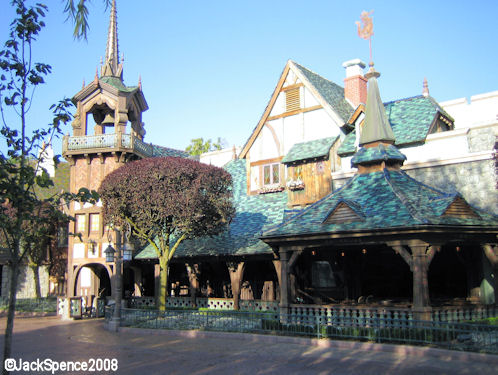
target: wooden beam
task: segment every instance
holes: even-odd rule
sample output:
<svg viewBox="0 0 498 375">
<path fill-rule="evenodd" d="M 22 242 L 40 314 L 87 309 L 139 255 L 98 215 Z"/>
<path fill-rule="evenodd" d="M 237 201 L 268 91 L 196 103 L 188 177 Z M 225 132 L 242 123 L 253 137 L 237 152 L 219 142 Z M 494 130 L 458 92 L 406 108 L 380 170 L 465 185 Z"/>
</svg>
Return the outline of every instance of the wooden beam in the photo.
<svg viewBox="0 0 498 375">
<path fill-rule="evenodd" d="M 408 250 L 406 250 L 404 246 L 391 246 L 397 254 L 399 254 L 404 260 L 408 265 L 411 271 L 413 272 L 413 261 L 412 256 Z"/>
<path fill-rule="evenodd" d="M 316 110 L 323 108 L 321 105 L 315 105 L 315 106 L 304 108 L 297 109 L 292 111 L 281 113 L 281 114 L 268 117 L 266 121 L 269 121 L 281 118 L 283 118 L 295 115 L 300 113 L 304 113 Z"/>
<path fill-rule="evenodd" d="M 296 83 L 298 84 L 293 84 L 283 87 L 282 88 L 280 91 L 283 92 L 294 89 L 299 87 L 303 87 L 305 85 L 302 83 Z"/>
<path fill-rule="evenodd" d="M 288 262 L 288 272 L 291 272 L 295 264 L 295 263 L 300 255 L 302 254 L 303 250 L 300 250 L 293 252 Z"/>
<path fill-rule="evenodd" d="M 256 162 L 251 162 L 250 165 L 251 167 L 256 166 L 271 164 L 275 163 L 279 163 L 283 158 L 283 156 L 279 156 L 279 157 L 269 159 L 254 161 Z"/>
</svg>

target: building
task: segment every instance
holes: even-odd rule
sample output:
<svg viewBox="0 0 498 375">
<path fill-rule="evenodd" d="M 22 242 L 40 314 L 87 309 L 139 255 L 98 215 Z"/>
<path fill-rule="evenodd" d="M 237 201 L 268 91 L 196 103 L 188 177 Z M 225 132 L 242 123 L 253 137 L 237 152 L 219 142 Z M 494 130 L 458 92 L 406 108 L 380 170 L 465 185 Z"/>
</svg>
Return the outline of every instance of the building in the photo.
<svg viewBox="0 0 498 375">
<path fill-rule="evenodd" d="M 64 136 L 62 153 L 70 166 L 70 192 L 76 193 L 82 188 L 97 190 L 105 176 L 125 163 L 145 157 L 166 156 L 188 156 L 185 152 L 159 146 L 144 142 L 145 129 L 142 120 L 142 114 L 148 107 L 139 81 L 137 86 L 125 86 L 123 79 L 123 67 L 119 57 L 115 1 L 113 1 L 111 11 L 104 64 L 96 74 L 93 81 L 83 87 L 72 99 L 77 108 L 72 125 L 72 135 Z M 67 296 L 85 296 L 86 303 L 91 305 L 95 297 L 110 296 L 115 272 L 114 264 L 106 264 L 104 251 L 109 244 L 116 241 L 114 231 L 103 225 L 101 202 L 96 204 L 72 202 L 69 212 L 76 220 L 70 224 L 69 232 L 81 235 L 69 237 Z M 142 274 L 140 269 L 134 271 L 130 266 L 125 271 L 126 280 L 131 280 L 131 286 L 137 279 L 137 289 L 141 289 L 142 279 L 155 279 L 153 274 Z"/>
<path fill-rule="evenodd" d="M 423 94 L 382 104 L 375 74 L 369 74 L 374 99 L 367 101 L 367 78 L 364 74 L 365 64 L 358 59 L 344 63 L 346 74 L 344 88 L 292 61 L 287 62 L 262 117 L 240 151 L 203 155 L 208 163 L 219 163 L 232 159 L 223 167 L 233 175 L 233 193 L 237 214 L 227 230 L 220 235 L 185 241 L 180 245 L 170 266 L 170 306 L 201 306 L 235 308 L 276 308 L 278 301 L 282 310 L 297 311 L 304 304 L 322 305 L 334 303 L 409 308 L 420 317 L 427 318 L 431 307 L 447 303 L 474 304 L 495 304 L 497 287 L 495 282 L 497 221 L 496 178 L 494 151 L 496 122 L 467 127 L 463 120 L 456 127 L 450 104 L 444 107 L 430 96 L 426 84 Z M 113 1 L 105 61 L 98 76 L 75 95 L 73 100 L 77 106 L 72 135 L 64 138 L 63 154 L 71 166 L 70 191 L 76 192 L 83 187 L 96 190 L 104 177 L 124 163 L 144 157 L 165 156 L 186 156 L 184 152 L 145 143 L 142 113 L 148 108 L 140 85 L 132 87 L 124 85 L 118 50 L 115 3 Z M 68 255 L 68 296 L 82 295 L 91 303 L 92 297 L 110 295 L 115 265 L 105 263 L 103 251 L 116 238 L 102 223 L 101 205 L 73 203 L 69 211 L 77 218 L 70 230 L 82 236 L 70 239 Z M 140 250 L 124 268 L 124 292 L 134 306 L 153 303 L 159 272 L 155 253 L 147 247 Z M 382 200 L 374 195 L 379 190 Z"/>
</svg>

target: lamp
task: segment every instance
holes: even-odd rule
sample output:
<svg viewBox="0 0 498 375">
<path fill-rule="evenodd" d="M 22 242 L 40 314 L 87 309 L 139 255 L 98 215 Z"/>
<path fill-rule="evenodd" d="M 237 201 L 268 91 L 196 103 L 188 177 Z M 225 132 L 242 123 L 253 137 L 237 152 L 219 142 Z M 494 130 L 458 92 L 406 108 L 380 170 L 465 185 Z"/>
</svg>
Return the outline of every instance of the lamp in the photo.
<svg viewBox="0 0 498 375">
<path fill-rule="evenodd" d="M 107 263 L 113 263 L 114 261 L 114 255 L 116 251 L 111 245 L 110 243 L 104 251 L 106 262 Z"/>
<path fill-rule="evenodd" d="M 123 248 L 123 259 L 124 261 L 128 261 L 132 259 L 132 257 L 134 249 L 133 245 L 127 240 Z"/>
</svg>

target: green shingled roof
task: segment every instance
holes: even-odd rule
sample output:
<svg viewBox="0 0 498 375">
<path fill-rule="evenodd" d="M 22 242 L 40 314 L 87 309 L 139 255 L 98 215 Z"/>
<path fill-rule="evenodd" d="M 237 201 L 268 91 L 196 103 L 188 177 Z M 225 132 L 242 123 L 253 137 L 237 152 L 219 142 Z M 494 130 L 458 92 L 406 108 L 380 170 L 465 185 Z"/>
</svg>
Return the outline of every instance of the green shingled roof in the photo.
<svg viewBox="0 0 498 375">
<path fill-rule="evenodd" d="M 166 157 L 170 156 L 175 157 L 180 157 L 187 158 L 190 156 L 187 152 L 180 150 L 170 148 L 152 144 L 153 150 L 153 156 L 156 157 Z"/>
<path fill-rule="evenodd" d="M 468 218 L 441 216 L 448 207 L 460 195 L 453 193 L 445 193 L 421 183 L 408 176 L 404 171 L 392 171 L 385 170 L 366 174 L 357 174 L 342 187 L 284 222 L 266 231 L 262 236 L 269 238 L 273 237 L 319 233 L 347 232 L 360 230 L 371 231 L 390 228 L 441 225 L 474 226 L 485 226 L 498 227 L 498 217 L 474 208 L 479 217 Z M 347 223 L 323 223 L 332 211 L 341 201 L 345 202 L 356 212 L 361 214 L 359 220 Z"/>
<path fill-rule="evenodd" d="M 233 176 L 233 196 L 236 214 L 228 229 L 221 234 L 213 237 L 208 236 L 182 242 L 175 254 L 175 258 L 184 257 L 207 256 L 237 256 L 261 254 L 272 254 L 271 248 L 258 238 L 264 229 L 282 221 L 287 202 L 287 193 L 283 192 L 260 195 L 247 195 L 246 174 L 246 161 L 242 159 L 229 162 L 224 168 Z M 156 258 L 154 250 L 150 245 L 136 255 L 134 259 L 152 259 Z"/>
<path fill-rule="evenodd" d="M 282 159 L 282 163 L 291 163 L 291 162 L 323 157 L 327 156 L 331 148 L 336 141 L 340 137 L 330 137 L 311 141 L 299 143 L 294 144 L 289 151 L 286 156 Z"/>
<path fill-rule="evenodd" d="M 108 84 L 116 88 L 120 91 L 126 92 L 130 92 L 136 90 L 138 86 L 131 86 L 129 87 L 124 85 L 121 79 L 117 77 L 109 76 L 104 76 L 99 79 L 99 81 L 100 81 Z"/>
<path fill-rule="evenodd" d="M 406 160 L 406 156 L 399 151 L 395 146 L 389 145 L 379 144 L 377 147 L 361 148 L 354 156 L 351 160 L 352 167 L 356 167 L 358 164 L 365 163 L 380 162 L 384 161 L 393 160 L 399 161 L 402 163 Z"/>
<path fill-rule="evenodd" d="M 344 97 L 344 88 L 326 79 L 302 66 L 294 62 L 294 64 L 314 87 L 323 98 L 342 119 L 345 123 L 354 111 L 354 108 L 348 103 Z"/>
<path fill-rule="evenodd" d="M 390 102 L 384 104 L 387 117 L 395 136 L 395 145 L 400 146 L 413 143 L 424 142 L 428 134 L 432 124 L 438 112 L 443 114 L 451 119 L 433 98 L 420 95 L 413 97 Z M 351 131 L 346 137 L 338 150 L 339 156 L 348 156 L 356 151 L 355 145 L 356 135 L 355 131 Z"/>
</svg>

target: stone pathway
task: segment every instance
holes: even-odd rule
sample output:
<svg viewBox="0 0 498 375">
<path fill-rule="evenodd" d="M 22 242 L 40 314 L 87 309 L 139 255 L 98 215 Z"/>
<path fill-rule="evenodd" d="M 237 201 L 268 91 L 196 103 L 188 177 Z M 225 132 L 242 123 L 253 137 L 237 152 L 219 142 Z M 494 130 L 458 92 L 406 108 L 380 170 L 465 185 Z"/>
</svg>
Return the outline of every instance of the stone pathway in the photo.
<svg viewBox="0 0 498 375">
<path fill-rule="evenodd" d="M 116 374 L 192 374 L 196 375 L 213 374 L 332 374 L 336 375 L 347 374 L 451 374 L 494 375 L 498 366 L 498 356 L 467 353 L 417 347 L 399 346 L 267 336 L 209 332 L 145 330 L 126 328 L 116 334 L 103 330 L 103 320 L 62 321 L 55 317 L 36 318 L 16 319 L 13 352 L 14 359 L 32 360 L 49 358 L 58 361 L 87 361 L 91 358 L 117 358 L 119 368 Z M 6 319 L 0 319 L 2 331 L 1 344 L 3 346 L 3 332 Z M 74 374 L 74 372 L 56 372 L 56 374 Z M 32 372 L 40 375 L 44 372 Z M 78 372 L 89 374 L 93 372 Z"/>
</svg>

